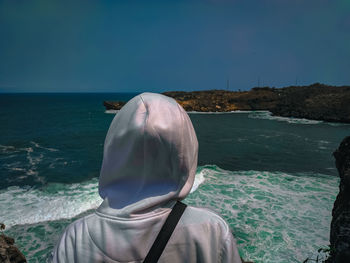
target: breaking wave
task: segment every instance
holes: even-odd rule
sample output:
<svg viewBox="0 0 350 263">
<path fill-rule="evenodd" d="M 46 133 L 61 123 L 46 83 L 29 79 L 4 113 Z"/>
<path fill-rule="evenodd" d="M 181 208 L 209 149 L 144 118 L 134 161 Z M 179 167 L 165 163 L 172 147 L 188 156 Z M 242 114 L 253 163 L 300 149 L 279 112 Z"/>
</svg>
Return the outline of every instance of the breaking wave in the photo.
<svg viewBox="0 0 350 263">
<path fill-rule="evenodd" d="M 246 171 L 230 171 L 221 169 L 214 165 L 198 168 L 205 178 L 205 183 L 201 185 L 196 192 L 190 194 L 186 201 L 189 205 L 203 206 L 211 209 L 222 215 L 229 224 L 237 240 L 241 256 L 245 259 L 255 262 L 283 262 L 285 258 L 289 262 L 302 262 L 320 247 L 328 246 L 332 207 L 338 190 L 338 178 L 333 176 L 309 173 L 289 174 L 281 172 Z"/>
<path fill-rule="evenodd" d="M 313 120 L 303 118 L 285 117 L 277 116 L 273 116 L 271 112 L 267 111 L 254 111 L 250 113 L 249 112 L 248 118 L 257 119 L 263 119 L 281 121 L 286 122 L 294 124 L 318 124 L 323 123 L 323 121 Z"/>
<path fill-rule="evenodd" d="M 86 211 L 97 208 L 102 201 L 98 193 L 98 179 L 94 178 L 85 182 L 72 184 L 50 183 L 41 188 L 25 187 L 12 186 L 0 191 L 0 201 L 1 221 L 8 227 L 20 224 L 32 224 L 47 221 L 72 218 Z M 196 191 L 199 186 L 205 181 L 202 170 L 196 174 L 194 185 L 190 192 Z"/>
</svg>

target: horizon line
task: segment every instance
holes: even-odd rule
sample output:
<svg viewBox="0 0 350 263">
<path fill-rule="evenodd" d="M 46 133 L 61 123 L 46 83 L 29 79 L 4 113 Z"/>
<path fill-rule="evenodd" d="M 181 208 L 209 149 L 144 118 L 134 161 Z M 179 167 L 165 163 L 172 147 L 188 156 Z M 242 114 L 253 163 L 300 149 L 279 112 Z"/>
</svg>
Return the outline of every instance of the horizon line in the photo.
<svg viewBox="0 0 350 263">
<path fill-rule="evenodd" d="M 249 89 L 216 89 L 190 90 L 177 90 L 155 91 L 144 91 L 146 90 L 138 91 L 1 91 L 0 89 L 0 94 L 139 94 L 145 92 L 163 93 L 166 92 L 193 92 L 202 91 L 221 90 L 235 92 L 246 91 L 250 91 L 256 88 L 270 88 L 281 89 L 291 87 L 306 87 L 315 85 L 319 85 L 333 87 L 349 87 L 350 85 L 343 84 L 341 85 L 331 85 L 318 82 L 314 82 L 314 83 L 306 85 L 292 85 L 280 87 L 270 86 L 254 86 Z"/>
<path fill-rule="evenodd" d="M 48 91 L 15 91 L 9 92 L 5 91 L 5 92 L 0 91 L 0 94 L 80 94 L 84 93 L 97 94 L 104 94 L 109 93 L 109 94 L 113 93 L 118 94 L 123 93 L 127 94 L 136 93 L 141 93 L 146 91 L 140 91 L 142 92 L 136 91 L 132 91 L 128 92 L 124 91 L 117 92 L 109 91 L 101 91 L 103 92 L 97 91 L 76 91 L 72 92 L 68 91 L 56 91 L 52 92 Z"/>
</svg>

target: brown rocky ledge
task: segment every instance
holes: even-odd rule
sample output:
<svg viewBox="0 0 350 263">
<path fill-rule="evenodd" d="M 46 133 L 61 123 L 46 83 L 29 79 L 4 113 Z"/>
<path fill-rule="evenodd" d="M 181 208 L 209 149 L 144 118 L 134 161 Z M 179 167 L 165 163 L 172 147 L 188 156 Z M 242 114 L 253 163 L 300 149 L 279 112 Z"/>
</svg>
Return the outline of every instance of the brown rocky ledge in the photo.
<svg viewBox="0 0 350 263">
<path fill-rule="evenodd" d="M 289 117 L 303 118 L 333 122 L 339 122 L 350 123 L 350 86 L 332 86 L 316 83 L 308 86 L 293 86 L 282 88 L 272 88 L 268 87 L 254 88 L 249 91 L 238 91 L 216 90 L 185 92 L 180 91 L 168 92 L 164 92 L 163 94 L 176 99 L 179 104 L 183 106 L 186 111 L 213 112 L 228 112 L 238 110 L 246 111 L 247 110 L 266 110 L 271 111 L 273 115 Z M 126 102 L 115 102 L 105 101 L 104 106 L 108 109 L 112 109 L 119 110 Z"/>
<path fill-rule="evenodd" d="M 14 244 L 14 239 L 3 234 L 0 234 L 0 262 L 7 263 L 23 263 L 27 262 L 25 257 Z M 3 226 L 3 224 L 0 225 Z"/>
</svg>

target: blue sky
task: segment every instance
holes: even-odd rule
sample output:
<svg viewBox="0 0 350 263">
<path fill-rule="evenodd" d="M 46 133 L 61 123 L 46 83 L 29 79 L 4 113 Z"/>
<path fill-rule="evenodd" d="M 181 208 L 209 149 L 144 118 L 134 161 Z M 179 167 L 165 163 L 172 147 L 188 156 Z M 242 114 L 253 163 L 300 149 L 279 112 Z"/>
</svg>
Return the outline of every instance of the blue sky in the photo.
<svg viewBox="0 0 350 263">
<path fill-rule="evenodd" d="M 225 89 L 228 78 L 231 90 L 247 90 L 259 84 L 280 87 L 297 84 L 304 85 L 319 82 L 334 85 L 350 85 L 350 0 L 258 0 L 204 1 L 130 1 L 85 0 L 80 1 L 64 0 L 0 0 L 0 92 L 123 92 L 220 89 Z"/>
</svg>

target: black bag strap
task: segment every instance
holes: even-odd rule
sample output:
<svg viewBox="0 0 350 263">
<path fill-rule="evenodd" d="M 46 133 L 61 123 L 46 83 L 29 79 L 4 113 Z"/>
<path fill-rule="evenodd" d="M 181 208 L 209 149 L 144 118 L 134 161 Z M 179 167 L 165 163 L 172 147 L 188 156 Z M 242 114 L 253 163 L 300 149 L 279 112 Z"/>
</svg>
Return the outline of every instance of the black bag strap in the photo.
<svg viewBox="0 0 350 263">
<path fill-rule="evenodd" d="M 143 262 L 144 263 L 156 263 L 159 259 L 174 230 L 182 215 L 187 206 L 187 205 L 179 201 L 178 200 L 172 209 L 172 210 L 168 216 L 157 237 Z"/>
</svg>

